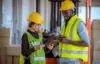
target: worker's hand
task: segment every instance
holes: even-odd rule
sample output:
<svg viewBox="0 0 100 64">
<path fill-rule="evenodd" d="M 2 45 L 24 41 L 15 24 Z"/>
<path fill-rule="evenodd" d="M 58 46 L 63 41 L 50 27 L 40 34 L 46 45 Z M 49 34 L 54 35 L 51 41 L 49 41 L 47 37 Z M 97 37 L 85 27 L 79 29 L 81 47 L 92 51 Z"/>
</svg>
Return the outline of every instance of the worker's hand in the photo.
<svg viewBox="0 0 100 64">
<path fill-rule="evenodd" d="M 56 45 L 59 43 L 59 40 L 51 40 L 49 43 Z"/>
<path fill-rule="evenodd" d="M 45 45 L 41 44 L 42 45 L 38 45 L 34 46 L 34 49 L 37 50 L 45 47 Z"/>
<path fill-rule="evenodd" d="M 60 38 L 65 38 L 65 36 L 61 35 L 57 36 Z"/>
<path fill-rule="evenodd" d="M 61 43 L 62 42 L 65 43 L 69 43 L 69 40 L 64 37 L 59 39 Z"/>
<path fill-rule="evenodd" d="M 55 45 L 51 43 L 47 45 L 47 48 L 50 50 L 52 50 L 54 46 Z"/>
</svg>

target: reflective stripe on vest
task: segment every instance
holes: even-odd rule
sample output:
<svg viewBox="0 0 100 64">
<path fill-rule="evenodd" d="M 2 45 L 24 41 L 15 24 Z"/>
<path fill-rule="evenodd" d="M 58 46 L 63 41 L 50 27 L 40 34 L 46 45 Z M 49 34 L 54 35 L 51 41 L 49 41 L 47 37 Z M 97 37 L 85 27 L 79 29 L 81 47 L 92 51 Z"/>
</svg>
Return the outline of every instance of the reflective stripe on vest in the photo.
<svg viewBox="0 0 100 64">
<path fill-rule="evenodd" d="M 40 42 L 32 42 L 32 44 L 33 46 L 40 45 Z"/>
<path fill-rule="evenodd" d="M 78 17 L 73 24 L 70 30 L 70 40 L 72 40 L 72 36 L 73 28 L 78 19 Z"/>
<path fill-rule="evenodd" d="M 88 61 L 88 55 L 87 52 L 88 54 L 87 50 L 88 52 L 88 47 L 77 46 L 75 45 L 69 44 L 59 43 L 59 53 L 60 51 L 59 56 L 62 58 L 73 58 L 82 59 L 84 61 Z M 64 24 L 62 28 L 62 33 L 61 34 L 66 37 L 66 38 L 71 40 L 74 41 L 82 41 L 80 37 L 77 32 L 77 30 L 79 22 L 81 22 L 81 21 L 78 17 L 77 15 L 74 15 L 68 22 L 66 29 Z M 78 19 L 78 20 L 77 21 L 77 19 Z"/>
<path fill-rule="evenodd" d="M 75 64 L 75 62 L 79 62 L 82 61 L 80 59 L 75 59 L 75 58 L 58 58 L 57 61 L 61 63 L 62 62 L 63 63 L 63 62 L 70 62 L 71 63 L 71 62 L 74 62 L 74 64 Z M 72 63 L 73 64 L 73 63 Z M 77 63 L 76 64 L 77 64 Z"/>
<path fill-rule="evenodd" d="M 59 53 L 66 53 L 77 54 L 88 54 L 88 51 L 77 51 L 65 50 L 60 50 L 61 52 Z"/>
<path fill-rule="evenodd" d="M 38 61 L 45 60 L 45 57 L 34 57 L 34 60 Z"/>
</svg>

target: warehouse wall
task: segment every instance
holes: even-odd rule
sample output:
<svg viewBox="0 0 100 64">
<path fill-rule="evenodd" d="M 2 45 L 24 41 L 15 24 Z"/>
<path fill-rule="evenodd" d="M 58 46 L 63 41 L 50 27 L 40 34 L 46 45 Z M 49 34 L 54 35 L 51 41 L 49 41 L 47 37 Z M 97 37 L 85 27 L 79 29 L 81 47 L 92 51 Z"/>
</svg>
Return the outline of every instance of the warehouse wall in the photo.
<svg viewBox="0 0 100 64">
<path fill-rule="evenodd" d="M 2 3 L 3 4 L 2 7 L 2 12 L 3 16 L 2 19 L 3 17 L 2 22 L 2 26 L 7 28 L 11 28 L 12 24 L 11 26 L 12 20 L 12 0 L 3 0 Z"/>
<path fill-rule="evenodd" d="M 100 20 L 94 20 L 92 24 L 92 39 L 93 51 L 92 49 L 93 57 L 93 64 L 97 64 L 99 60 L 100 63 Z"/>
</svg>

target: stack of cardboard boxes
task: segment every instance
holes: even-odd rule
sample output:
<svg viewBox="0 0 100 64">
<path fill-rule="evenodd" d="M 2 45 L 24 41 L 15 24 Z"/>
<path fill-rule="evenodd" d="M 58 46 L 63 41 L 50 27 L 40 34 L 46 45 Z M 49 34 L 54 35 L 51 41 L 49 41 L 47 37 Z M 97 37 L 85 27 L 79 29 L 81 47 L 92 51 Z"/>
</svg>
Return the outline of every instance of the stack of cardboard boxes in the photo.
<svg viewBox="0 0 100 64">
<path fill-rule="evenodd" d="M 0 61 L 1 59 L 0 64 L 6 64 L 6 57 L 7 47 L 9 43 L 10 35 L 10 29 L 6 28 L 0 28 Z"/>
<path fill-rule="evenodd" d="M 10 29 L 8 28 L 0 28 L 0 38 L 2 47 L 4 47 L 8 45 L 9 44 L 10 34 Z"/>
<path fill-rule="evenodd" d="M 93 40 L 92 39 L 93 43 L 93 64 L 98 64 L 98 63 L 100 60 L 100 20 L 95 20 L 94 22 L 93 20 L 92 27 L 92 38 Z"/>
</svg>

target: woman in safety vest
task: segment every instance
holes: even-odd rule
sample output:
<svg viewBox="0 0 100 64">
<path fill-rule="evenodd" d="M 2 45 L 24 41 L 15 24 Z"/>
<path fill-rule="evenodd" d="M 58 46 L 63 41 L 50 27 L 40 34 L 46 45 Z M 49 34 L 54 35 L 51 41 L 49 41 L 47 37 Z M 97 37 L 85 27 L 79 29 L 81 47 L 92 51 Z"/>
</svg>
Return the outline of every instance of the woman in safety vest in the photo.
<svg viewBox="0 0 100 64">
<path fill-rule="evenodd" d="M 22 37 L 22 42 L 21 47 L 22 45 L 21 49 L 20 62 L 20 64 L 46 64 L 45 55 L 44 48 L 43 50 L 44 46 L 42 42 L 42 35 L 40 27 L 40 25 L 44 23 L 44 22 L 40 14 L 36 12 L 32 12 L 29 16 L 28 18 L 29 24 L 27 32 L 24 33 Z"/>
</svg>

